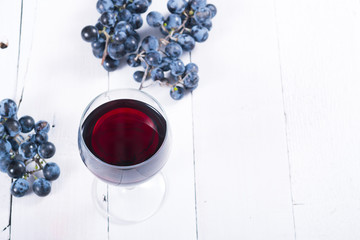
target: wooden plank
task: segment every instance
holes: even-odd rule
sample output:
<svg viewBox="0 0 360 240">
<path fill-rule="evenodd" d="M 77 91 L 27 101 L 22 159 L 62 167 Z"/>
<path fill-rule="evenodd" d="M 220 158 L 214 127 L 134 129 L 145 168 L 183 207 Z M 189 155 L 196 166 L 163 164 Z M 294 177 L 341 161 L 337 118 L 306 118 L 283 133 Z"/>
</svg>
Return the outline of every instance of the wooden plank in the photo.
<svg viewBox="0 0 360 240">
<path fill-rule="evenodd" d="M 274 8 L 272 1 L 237 1 L 230 4 L 226 1 L 212 1 L 218 9 L 209 38 L 205 43 L 197 45 L 192 55 L 192 61 L 199 66 L 200 83 L 198 88 L 193 92 L 195 153 L 199 239 L 209 240 L 216 239 L 295 239 L 294 230 L 286 139 L 277 43 Z"/>
<path fill-rule="evenodd" d="M 0 49 L 0 74 L 1 72 L 0 81 L 1 85 L 0 90 L 0 100 L 7 98 L 15 99 L 15 94 L 17 75 L 18 51 L 20 23 L 21 5 L 21 1 L 5 1 L 1 3 L 0 14 L 0 41 L 8 42 L 8 48 L 4 49 Z M 10 223 L 9 215 L 10 213 L 10 204 L 11 200 L 9 191 L 11 182 L 11 180 L 6 173 L 0 172 L 0 239 L 4 240 L 10 238 L 11 226 L 7 227 Z"/>
<path fill-rule="evenodd" d="M 90 46 L 81 40 L 80 31 L 84 26 L 95 22 L 98 16 L 94 5 L 86 1 L 66 2 L 54 6 L 52 2 L 34 1 L 25 1 L 24 6 L 24 22 L 30 23 L 26 28 L 28 33 L 33 32 L 33 36 L 26 36 L 26 40 L 32 40 L 32 46 L 24 46 L 27 50 L 27 56 L 22 56 L 21 72 L 23 73 L 25 87 L 20 115 L 29 114 L 37 120 L 43 119 L 49 121 L 54 127 L 50 130 L 49 139 L 57 146 L 57 152 L 53 160 L 59 164 L 62 172 L 59 180 L 53 182 L 51 194 L 44 198 L 39 198 L 33 193 L 21 199 L 14 199 L 12 221 L 12 239 L 27 239 L 31 232 L 31 238 L 38 239 L 107 239 L 107 224 L 106 219 L 100 216 L 92 204 L 91 188 L 94 177 L 86 168 L 81 160 L 77 146 L 77 131 L 81 115 L 86 106 L 96 95 L 107 89 L 107 73 L 98 67 L 98 63 L 92 55 Z M 29 66 L 26 73 L 27 60 Z"/>
<path fill-rule="evenodd" d="M 360 166 L 359 162 L 360 154 L 359 148 L 360 142 L 359 129 L 360 111 L 359 103 L 360 53 L 360 6 L 358 1 L 290 1 L 276 0 L 280 46 L 282 74 L 284 85 L 284 97 L 286 113 L 294 200 L 297 240 L 325 240 L 345 239 L 354 240 L 360 238 L 360 231 L 358 227 L 360 219 L 359 197 L 360 199 L 359 176 Z"/>
<path fill-rule="evenodd" d="M 193 155 L 192 120 L 192 114 L 191 95 L 179 101 L 174 101 L 169 94 L 170 89 L 168 87 L 152 86 L 143 90 L 158 100 L 164 109 L 168 117 L 172 133 L 172 147 L 169 159 L 162 172 L 165 176 L 168 190 L 165 203 L 156 215 L 145 221 L 134 225 L 119 225 L 110 223 L 109 235 L 110 239 L 116 239 L 120 237 L 127 239 L 165 239 L 174 239 L 178 240 L 187 239 L 196 239 L 196 223 L 195 200 L 194 178 Z M 131 68 L 125 64 L 121 69 L 110 74 L 110 88 L 138 88 L 139 84 L 134 81 L 132 77 L 133 73 L 137 70 L 141 70 L 141 67 L 137 68 Z M 160 1 L 153 1 L 148 11 L 159 11 L 166 15 L 168 11 L 164 2 Z M 139 34 L 143 37 L 150 35 L 160 36 L 157 29 L 151 29 L 145 21 L 143 27 L 139 30 Z M 189 55 L 185 53 L 182 57 L 184 62 L 189 62 Z M 110 208 L 113 203 L 110 202 Z"/>
</svg>

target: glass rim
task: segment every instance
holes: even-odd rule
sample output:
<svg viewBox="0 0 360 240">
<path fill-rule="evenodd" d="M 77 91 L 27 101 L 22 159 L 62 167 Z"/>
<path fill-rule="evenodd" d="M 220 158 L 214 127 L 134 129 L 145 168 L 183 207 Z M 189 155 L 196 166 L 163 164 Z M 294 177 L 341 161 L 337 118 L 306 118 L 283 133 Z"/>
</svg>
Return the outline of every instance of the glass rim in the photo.
<svg viewBox="0 0 360 240">
<path fill-rule="evenodd" d="M 130 88 L 126 88 L 122 89 L 116 89 L 108 90 L 96 96 L 86 107 L 84 111 L 81 116 L 79 127 L 78 135 L 81 139 L 81 143 L 91 156 L 99 163 L 109 167 L 118 169 L 127 170 L 139 167 L 140 166 L 147 164 L 154 158 L 158 155 L 161 150 L 163 149 L 167 142 L 170 134 L 170 130 L 168 122 L 168 119 L 165 113 L 165 112 L 159 102 L 153 97 L 149 94 L 145 92 L 138 89 Z M 166 123 L 166 130 L 164 139 L 161 145 L 157 151 L 149 158 L 140 163 L 134 165 L 126 166 L 122 166 L 110 164 L 103 161 L 93 154 L 93 153 L 88 147 L 85 142 L 83 138 L 82 124 L 84 119 L 84 117 L 87 112 L 92 104 L 99 98 L 104 95 L 114 92 L 119 92 L 122 91 L 127 91 L 138 92 L 144 95 L 154 101 L 160 109 L 161 110 L 161 114 L 164 118 Z M 85 163 L 84 159 L 83 162 Z"/>
</svg>

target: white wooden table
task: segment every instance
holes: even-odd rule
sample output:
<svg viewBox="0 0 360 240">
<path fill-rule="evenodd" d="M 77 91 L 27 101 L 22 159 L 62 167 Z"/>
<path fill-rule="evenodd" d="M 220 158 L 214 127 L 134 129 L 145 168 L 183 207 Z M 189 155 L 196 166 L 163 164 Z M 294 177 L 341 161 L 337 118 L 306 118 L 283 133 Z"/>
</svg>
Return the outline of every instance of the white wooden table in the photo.
<svg viewBox="0 0 360 240">
<path fill-rule="evenodd" d="M 90 194 L 93 176 L 82 163 L 77 146 L 77 129 L 82 111 L 90 100 L 107 89 L 139 86 L 132 79 L 133 69 L 126 66 L 108 75 L 93 56 L 89 45 L 81 40 L 80 31 L 86 25 L 95 23 L 99 15 L 95 8 L 95 1 L 9 0 L 0 0 L 0 36 L 9 40 L 9 47 L 0 51 L 0 98 L 23 99 L 18 116 L 28 114 L 39 120 L 47 120 L 54 126 L 48 135 L 57 147 L 55 161 L 61 166 L 61 178 L 53 183 L 51 194 L 43 199 L 31 194 L 23 198 L 11 198 L 9 192 L 10 180 L 6 174 L 0 173 L 0 240 L 65 240 L 138 239 L 208 240 L 231 239 L 262 240 L 360 240 L 360 0 L 269 0 L 211 1 L 218 9 L 208 41 L 197 45 L 190 58 L 200 67 L 200 84 L 197 90 L 180 101 L 173 101 L 169 96 L 167 88 L 153 87 L 145 90 L 160 101 L 168 114 L 173 134 L 173 148 L 170 158 L 162 172 L 166 176 L 169 189 L 167 200 L 161 210 L 147 221 L 133 225 L 117 225 L 100 216 L 93 205 Z M 166 11 L 166 0 L 154 1 L 149 10 Z M 149 30 L 145 23 L 140 32 L 143 37 Z M 189 62 L 189 55 L 183 55 L 184 62 Z"/>
</svg>

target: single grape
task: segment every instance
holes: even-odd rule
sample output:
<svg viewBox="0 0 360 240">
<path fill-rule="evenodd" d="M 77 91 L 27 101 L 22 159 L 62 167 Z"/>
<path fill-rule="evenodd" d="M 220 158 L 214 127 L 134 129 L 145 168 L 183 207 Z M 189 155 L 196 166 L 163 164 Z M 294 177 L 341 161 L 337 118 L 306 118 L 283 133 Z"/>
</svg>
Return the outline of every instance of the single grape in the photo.
<svg viewBox="0 0 360 240">
<path fill-rule="evenodd" d="M 56 149 L 54 144 L 50 142 L 44 142 L 46 143 L 42 143 L 38 148 L 38 153 L 41 158 L 48 159 L 54 156 Z"/>
<path fill-rule="evenodd" d="M 198 26 L 194 26 L 191 30 L 191 34 L 194 38 L 196 42 L 203 42 L 207 40 L 208 36 L 208 29 L 204 27 Z"/>
<path fill-rule="evenodd" d="M 184 88 L 183 88 L 179 86 L 174 86 L 176 87 L 172 87 L 170 90 L 170 96 L 175 100 L 179 100 L 183 97 L 185 92 Z"/>
<path fill-rule="evenodd" d="M 194 49 L 195 45 L 195 41 L 193 37 L 187 34 L 180 34 L 177 39 L 177 41 L 181 46 L 184 51 L 190 51 Z"/>
<path fill-rule="evenodd" d="M 134 30 L 135 29 L 139 29 L 143 24 L 143 20 L 140 14 L 135 13 L 133 14 L 132 15 L 132 16 L 130 20 L 130 23 Z"/>
<path fill-rule="evenodd" d="M 168 54 L 166 55 L 173 59 L 176 59 L 180 57 L 182 53 L 182 48 L 178 43 L 174 42 L 170 42 L 170 43 L 166 45 L 165 49 L 165 53 Z"/>
<path fill-rule="evenodd" d="M 197 65 L 193 63 L 190 63 L 186 65 L 185 67 L 185 71 L 186 75 L 188 73 L 198 73 L 199 70 Z"/>
<path fill-rule="evenodd" d="M 149 13 L 146 18 L 148 25 L 152 27 L 160 27 L 164 22 L 164 18 L 162 14 L 158 12 L 154 11 L 153 11 Z"/>
<path fill-rule="evenodd" d="M 43 171 L 43 174 L 46 180 L 52 181 L 57 179 L 58 178 L 60 174 L 60 170 L 59 166 L 55 163 L 54 162 L 50 162 L 45 165 L 42 171 Z"/>
<path fill-rule="evenodd" d="M 130 53 L 136 51 L 138 47 L 138 42 L 136 38 L 132 36 L 129 36 L 125 42 L 125 48 L 126 52 Z"/>
<path fill-rule="evenodd" d="M 210 31 L 212 27 L 212 23 L 211 19 L 206 20 L 205 22 L 201 23 L 201 26 L 207 28 L 208 30 L 209 31 Z"/>
<path fill-rule="evenodd" d="M 0 138 L 2 138 L 3 137 L 5 133 L 5 129 L 4 125 L 0 123 Z"/>
<path fill-rule="evenodd" d="M 187 73 L 183 79 L 183 83 L 185 88 L 191 90 L 193 90 L 198 86 L 199 78 L 197 74 L 198 73 L 188 73 L 188 75 Z"/>
<path fill-rule="evenodd" d="M 105 26 L 100 22 L 98 21 L 94 26 L 99 30 L 97 31 L 102 31 L 103 30 Z"/>
<path fill-rule="evenodd" d="M 131 12 L 136 13 L 145 13 L 147 10 L 150 4 L 149 3 L 147 0 L 133 0 L 129 5 L 128 3 L 127 7 Z"/>
<path fill-rule="evenodd" d="M 134 71 L 133 77 L 136 82 L 142 82 L 143 77 L 145 73 L 142 71 L 136 71 L 135 73 Z"/>
<path fill-rule="evenodd" d="M 48 137 L 47 133 L 43 132 L 40 132 L 32 135 L 30 140 L 36 144 L 39 145 L 48 141 Z"/>
<path fill-rule="evenodd" d="M 107 50 L 109 55 L 112 59 L 120 59 L 126 55 L 125 45 L 123 44 L 114 43 L 110 43 Z"/>
<path fill-rule="evenodd" d="M 161 64 L 158 66 L 164 71 L 169 71 L 170 69 L 170 64 L 172 61 L 172 59 L 168 57 L 163 57 L 162 60 Z"/>
<path fill-rule="evenodd" d="M 4 118 L 10 118 L 15 116 L 17 112 L 17 106 L 15 102 L 13 100 L 9 99 L 3 99 L 0 103 L 0 116 L 2 116 Z"/>
<path fill-rule="evenodd" d="M 14 178 L 22 178 L 26 171 L 26 167 L 23 161 L 15 160 L 14 160 L 10 162 L 7 169 L 7 174 L 8 172 L 9 177 Z"/>
<path fill-rule="evenodd" d="M 154 81 L 156 80 L 160 80 L 164 79 L 164 73 L 162 69 L 158 67 L 151 70 L 151 77 Z"/>
<path fill-rule="evenodd" d="M 23 197 L 29 189 L 30 187 L 30 185 L 28 181 L 22 178 L 18 178 L 20 179 L 16 179 L 11 185 L 10 191 L 13 196 L 16 197 Z"/>
<path fill-rule="evenodd" d="M 184 0 L 169 0 L 167 4 L 167 6 L 168 10 L 172 13 L 176 13 L 180 14 L 184 11 L 187 6 L 187 2 Z"/>
<path fill-rule="evenodd" d="M 21 132 L 21 127 L 20 123 L 16 120 L 11 118 L 9 118 L 4 124 L 6 131 L 11 137 L 13 137 L 17 135 Z"/>
<path fill-rule="evenodd" d="M 112 38 L 114 43 L 119 43 L 117 44 L 123 43 L 125 42 L 127 38 L 127 34 L 125 32 L 119 31 L 121 32 L 116 32 L 113 36 Z"/>
<path fill-rule="evenodd" d="M 206 20 L 210 20 L 211 18 L 211 13 L 210 9 L 206 8 L 207 7 L 202 7 L 195 11 L 194 16 L 195 20 L 199 23 L 200 23 L 200 24 L 205 22 Z"/>
<path fill-rule="evenodd" d="M 110 0 L 98 0 L 96 6 L 97 11 L 101 14 L 105 12 L 113 12 L 115 9 L 114 3 Z"/>
<path fill-rule="evenodd" d="M 129 32 L 129 36 L 131 36 L 135 37 L 135 38 L 139 43 L 140 41 L 140 35 L 134 30 L 133 30 Z"/>
<path fill-rule="evenodd" d="M 35 125 L 35 123 L 34 119 L 30 116 L 24 116 L 19 119 L 19 122 L 21 126 L 21 132 L 26 133 L 31 132 Z"/>
<path fill-rule="evenodd" d="M 120 11 L 119 9 L 118 15 L 119 21 L 123 21 L 127 22 L 131 19 L 132 15 L 130 11 L 126 9 L 121 9 Z"/>
<path fill-rule="evenodd" d="M 117 6 L 121 6 L 125 4 L 126 2 L 126 0 L 113 0 L 114 4 Z"/>
<path fill-rule="evenodd" d="M 157 38 L 153 36 L 148 36 L 144 38 L 141 44 L 141 47 L 147 52 L 151 51 L 156 50 L 159 48 L 159 43 Z"/>
<path fill-rule="evenodd" d="M 98 49 L 92 49 L 93 55 L 97 58 L 102 58 L 103 56 L 104 50 Z M 105 46 L 104 47 L 105 49 Z"/>
<path fill-rule="evenodd" d="M 0 139 L 0 153 L 3 152 L 10 152 L 11 148 L 11 145 L 9 141 L 5 139 Z"/>
<path fill-rule="evenodd" d="M 156 51 L 150 51 L 146 54 L 145 59 L 145 61 L 151 66 L 155 66 L 155 67 L 160 65 L 162 60 L 162 54 L 161 56 L 160 52 Z"/>
<path fill-rule="evenodd" d="M 104 50 L 105 46 L 106 39 L 105 34 L 101 33 L 103 34 L 100 34 L 98 40 L 95 41 L 91 43 L 92 50 L 93 49 L 95 49 Z"/>
<path fill-rule="evenodd" d="M 212 4 L 207 4 L 206 7 L 210 10 L 211 14 L 211 18 L 213 18 L 217 13 L 217 8 Z"/>
<path fill-rule="evenodd" d="M 183 74 L 185 70 L 185 67 L 183 63 L 180 59 L 175 59 L 177 60 L 173 60 L 170 65 L 171 74 L 174 76 L 179 76 Z"/>
<path fill-rule="evenodd" d="M 173 30 L 171 29 L 176 29 L 180 27 L 182 23 L 182 19 L 181 19 L 180 15 L 176 14 L 170 14 L 165 23 L 164 24 L 165 28 L 169 31 Z"/>
<path fill-rule="evenodd" d="M 100 16 L 99 20 L 101 23 L 102 24 L 107 27 L 112 27 L 114 26 L 117 19 L 118 14 L 117 16 L 114 12 L 105 12 Z"/>
<path fill-rule="evenodd" d="M 38 121 L 35 125 L 34 130 L 35 128 L 35 132 L 43 132 L 48 133 L 50 129 L 50 125 L 47 121 L 42 120 Z"/>
<path fill-rule="evenodd" d="M 93 42 L 98 40 L 99 36 L 98 29 L 95 27 L 90 25 L 83 28 L 81 34 L 83 40 L 87 42 Z"/>
<path fill-rule="evenodd" d="M 35 143 L 30 141 L 26 141 L 21 144 L 19 148 L 19 153 L 24 159 L 28 159 L 32 158 L 36 155 L 37 149 L 38 148 L 36 144 Z"/>
<path fill-rule="evenodd" d="M 7 172 L 7 169 L 11 161 L 12 161 L 9 153 L 7 152 L 1 152 L 0 155 L 0 171 L 3 172 Z"/>
<path fill-rule="evenodd" d="M 137 55 L 135 54 L 130 54 L 129 56 L 128 54 L 127 61 L 128 65 L 131 67 L 136 67 L 140 66 L 141 62 L 140 59 L 136 59 Z"/>
<path fill-rule="evenodd" d="M 125 21 L 121 21 L 117 23 L 114 29 L 115 32 L 125 32 L 127 35 L 129 35 L 127 34 L 134 30 L 133 29 L 132 25 Z"/>
<path fill-rule="evenodd" d="M 44 178 L 39 178 L 34 181 L 32 188 L 35 194 L 42 197 L 46 196 L 50 193 L 51 189 L 51 182 L 49 181 Z"/>
<path fill-rule="evenodd" d="M 198 10 L 198 9 L 206 6 L 206 0 L 192 0 L 191 3 L 191 8 L 194 10 Z"/>
</svg>

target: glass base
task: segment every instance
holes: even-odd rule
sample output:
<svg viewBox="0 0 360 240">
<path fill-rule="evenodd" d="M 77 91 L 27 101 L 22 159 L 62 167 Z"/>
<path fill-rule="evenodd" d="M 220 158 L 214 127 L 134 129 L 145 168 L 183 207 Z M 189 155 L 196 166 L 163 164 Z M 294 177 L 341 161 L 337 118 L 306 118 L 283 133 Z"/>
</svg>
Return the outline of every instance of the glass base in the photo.
<svg viewBox="0 0 360 240">
<path fill-rule="evenodd" d="M 159 173 L 146 181 L 132 186 L 118 186 L 110 185 L 96 178 L 93 183 L 93 198 L 96 206 L 103 216 L 107 217 L 112 222 L 120 224 L 129 224 L 141 222 L 153 216 L 162 206 L 166 196 L 166 183 L 165 178 L 162 173 Z"/>
</svg>

